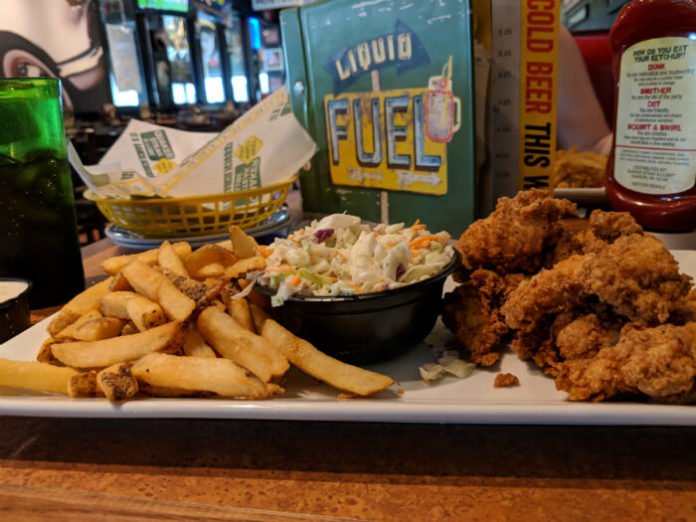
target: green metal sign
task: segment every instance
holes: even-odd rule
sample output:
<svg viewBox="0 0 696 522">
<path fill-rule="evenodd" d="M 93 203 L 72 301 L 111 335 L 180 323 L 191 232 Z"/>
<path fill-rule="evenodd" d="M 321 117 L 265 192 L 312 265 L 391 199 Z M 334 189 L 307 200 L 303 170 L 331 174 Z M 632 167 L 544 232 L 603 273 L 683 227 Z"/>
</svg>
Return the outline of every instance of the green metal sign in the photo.
<svg viewBox="0 0 696 522">
<path fill-rule="evenodd" d="M 475 183 L 472 50 L 469 2 L 464 0 L 451 2 L 391 0 L 361 1 L 333 0 L 280 12 L 288 85 L 295 113 L 321 149 L 313 160 L 311 170 L 300 174 L 304 211 L 313 215 L 347 210 L 371 221 L 408 222 L 420 219 L 432 229 L 446 229 L 456 236 L 473 220 L 475 209 Z"/>
</svg>

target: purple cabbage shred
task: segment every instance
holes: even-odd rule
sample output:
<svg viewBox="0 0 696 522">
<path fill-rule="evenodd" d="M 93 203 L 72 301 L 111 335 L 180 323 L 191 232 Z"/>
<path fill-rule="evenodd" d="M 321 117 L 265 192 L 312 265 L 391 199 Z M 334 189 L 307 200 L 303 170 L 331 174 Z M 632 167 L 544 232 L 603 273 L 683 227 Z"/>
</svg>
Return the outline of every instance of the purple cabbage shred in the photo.
<svg viewBox="0 0 696 522">
<path fill-rule="evenodd" d="M 313 234 L 313 238 L 319 243 L 323 242 L 328 239 L 334 235 L 334 228 L 326 228 L 324 229 L 319 229 Z"/>
<path fill-rule="evenodd" d="M 397 281 L 405 274 L 406 270 L 403 264 L 399 263 L 399 264 L 396 269 L 396 279 Z"/>
</svg>

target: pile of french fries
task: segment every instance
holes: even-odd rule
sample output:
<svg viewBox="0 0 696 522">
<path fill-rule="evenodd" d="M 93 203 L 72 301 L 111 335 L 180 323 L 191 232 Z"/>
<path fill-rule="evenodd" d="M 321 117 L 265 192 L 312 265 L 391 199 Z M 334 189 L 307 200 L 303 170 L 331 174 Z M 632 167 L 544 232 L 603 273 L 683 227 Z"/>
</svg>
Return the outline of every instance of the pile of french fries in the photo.
<svg viewBox="0 0 696 522">
<path fill-rule="evenodd" d="M 323 353 L 273 320 L 255 298 L 252 283 L 247 274 L 265 268 L 265 261 L 255 240 L 237 227 L 230 227 L 230 240 L 193 250 L 187 242 L 163 242 L 159 248 L 136 254 L 111 257 L 101 264 L 109 277 L 73 298 L 52 319 L 47 328 L 50 337 L 41 345 L 35 362 L 0 359 L 0 386 L 79 397 L 105 397 L 114 403 L 145 396 L 171 397 L 212 396 L 240 399 L 263 399 L 284 394 L 283 379 L 291 365 L 332 386 L 347 396 L 369 396 L 384 390 L 394 383 L 390 377 L 341 362 Z"/>
</svg>

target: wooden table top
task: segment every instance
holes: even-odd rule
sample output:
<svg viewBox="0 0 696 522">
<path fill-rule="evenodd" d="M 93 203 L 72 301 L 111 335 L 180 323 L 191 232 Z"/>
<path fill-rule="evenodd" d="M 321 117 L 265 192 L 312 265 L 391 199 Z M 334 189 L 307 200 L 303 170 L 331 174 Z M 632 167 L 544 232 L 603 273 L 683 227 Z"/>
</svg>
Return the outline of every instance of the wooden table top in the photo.
<svg viewBox="0 0 696 522">
<path fill-rule="evenodd" d="M 4 520 L 94 520 L 97 514 L 105 520 L 349 520 L 696 520 L 696 428 L 651 427 L 508 426 L 269 421 L 129 419 L 123 420 L 0 417 L 0 517 Z M 86 278 L 93 281 L 103 276 L 97 266 L 104 258 L 124 252 L 105 239 L 84 249 Z"/>
</svg>

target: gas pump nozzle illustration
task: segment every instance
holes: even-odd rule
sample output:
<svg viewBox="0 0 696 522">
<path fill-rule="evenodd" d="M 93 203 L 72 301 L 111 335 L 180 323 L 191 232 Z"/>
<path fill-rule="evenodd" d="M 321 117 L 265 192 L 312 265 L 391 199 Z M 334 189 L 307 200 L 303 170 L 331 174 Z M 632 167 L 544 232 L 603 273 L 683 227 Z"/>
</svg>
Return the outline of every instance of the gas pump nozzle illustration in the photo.
<svg viewBox="0 0 696 522">
<path fill-rule="evenodd" d="M 452 86 L 452 55 L 443 67 L 441 76 L 431 76 L 428 81 L 428 90 L 426 95 L 425 114 L 425 126 L 426 134 L 431 141 L 441 143 L 446 143 L 450 142 L 454 133 L 458 131 L 461 125 L 461 100 L 453 95 Z"/>
</svg>

